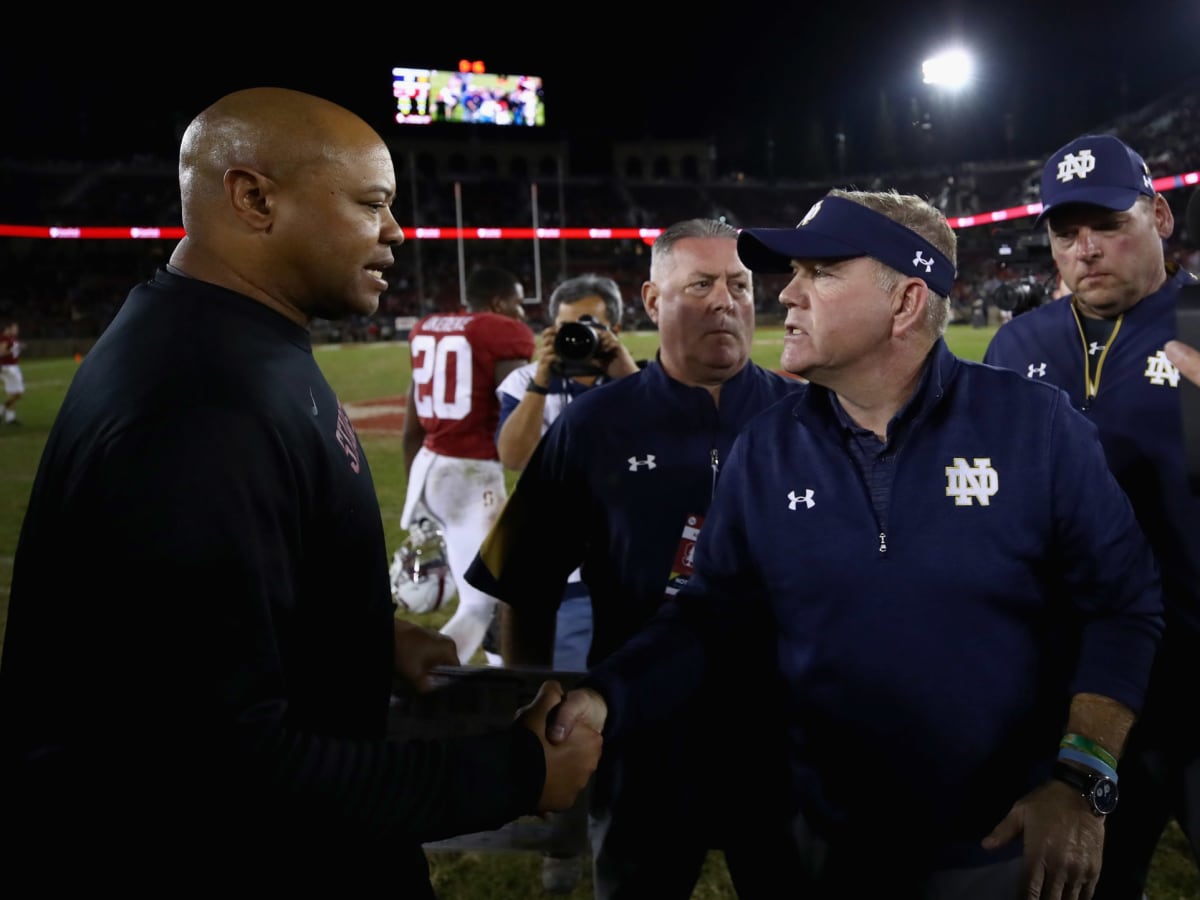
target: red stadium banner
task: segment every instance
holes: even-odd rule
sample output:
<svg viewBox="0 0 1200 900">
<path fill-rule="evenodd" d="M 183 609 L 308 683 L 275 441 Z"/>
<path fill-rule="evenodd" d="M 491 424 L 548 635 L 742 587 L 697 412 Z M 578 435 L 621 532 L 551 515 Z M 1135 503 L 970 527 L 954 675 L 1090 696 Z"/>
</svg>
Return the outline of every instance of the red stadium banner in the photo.
<svg viewBox="0 0 1200 900">
<path fill-rule="evenodd" d="M 620 227 L 562 228 L 499 227 L 483 228 L 432 227 L 403 227 L 404 240 L 620 240 L 635 239 L 650 244 L 662 229 Z M 185 233 L 183 227 L 139 227 L 39 226 L 0 224 L 0 237 L 64 239 L 181 239 Z M 947 219 L 953 229 L 962 229 L 1034 216 L 1041 212 L 1042 204 L 1036 203 Z M 1200 184 L 1200 170 L 1154 179 L 1154 190 L 1162 192 Z"/>
</svg>

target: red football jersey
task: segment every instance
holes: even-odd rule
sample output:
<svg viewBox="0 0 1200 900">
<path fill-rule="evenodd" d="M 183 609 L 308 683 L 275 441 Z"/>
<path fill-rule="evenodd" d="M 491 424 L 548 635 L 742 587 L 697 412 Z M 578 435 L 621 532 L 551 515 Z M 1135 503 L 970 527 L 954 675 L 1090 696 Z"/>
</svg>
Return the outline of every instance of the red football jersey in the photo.
<svg viewBox="0 0 1200 900">
<path fill-rule="evenodd" d="M 405 412 L 418 415 L 425 430 L 424 446 L 441 455 L 477 459 L 498 459 L 495 437 L 499 414 L 499 401 L 495 393 L 495 367 L 498 362 L 513 360 L 527 362 L 534 356 L 535 344 L 533 330 L 522 321 L 491 312 L 477 313 L 435 314 L 425 317 L 414 326 L 409 337 L 416 408 Z"/>
</svg>

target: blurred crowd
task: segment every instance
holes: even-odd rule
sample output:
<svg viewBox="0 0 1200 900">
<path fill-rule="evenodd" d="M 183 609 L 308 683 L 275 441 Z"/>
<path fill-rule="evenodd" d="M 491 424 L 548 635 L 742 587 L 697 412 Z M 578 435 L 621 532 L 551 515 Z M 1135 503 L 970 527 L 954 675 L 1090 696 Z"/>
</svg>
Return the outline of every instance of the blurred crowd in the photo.
<svg viewBox="0 0 1200 900">
<path fill-rule="evenodd" d="M 1036 203 L 1041 158 L 981 160 L 807 182 L 739 178 L 661 177 L 502 175 L 494 165 L 470 174 L 442 166 L 410 173 L 412 199 L 399 201 L 397 217 L 405 227 L 455 227 L 460 216 L 463 227 L 529 227 L 535 214 L 540 227 L 657 227 L 692 215 L 724 218 L 736 227 L 790 227 L 799 221 L 812 203 L 835 185 L 873 190 L 886 186 L 925 197 L 951 217 Z M 468 240 L 419 240 L 408 240 L 399 250 L 377 316 L 315 330 L 319 339 L 384 340 L 403 334 L 403 324 L 422 313 L 459 307 L 464 276 L 477 266 L 500 265 L 516 273 L 526 285 L 530 323 L 539 326 L 545 313 L 541 301 L 557 284 L 584 271 L 607 275 L 620 284 L 627 306 L 625 328 L 649 327 L 639 299 L 650 246 L 643 240 Z M 174 240 L 61 240 L 0 237 L 0 318 L 20 321 L 27 340 L 95 338 L 124 301 L 130 280 L 149 273 L 170 254 Z M 28 225 L 179 227 L 180 215 L 175 159 L 142 156 L 103 165 L 66 160 L 32 162 L 0 159 L 0 195 L 6 199 L 2 224 Z M 953 295 L 955 321 L 982 324 L 997 317 L 992 298 L 1009 282 L 1045 283 L 1055 276 L 1043 235 L 1030 229 L 1031 217 L 1000 227 L 988 224 L 959 230 L 959 275 Z M 1112 133 L 1142 149 L 1156 178 L 1200 169 L 1200 90 L 1183 90 L 1092 130 Z M 1186 234 L 1185 209 L 1193 188 L 1165 191 L 1179 224 L 1168 246 L 1168 257 L 1200 272 L 1200 237 Z M 755 301 L 762 317 L 778 315 L 777 284 L 762 278 Z"/>
</svg>

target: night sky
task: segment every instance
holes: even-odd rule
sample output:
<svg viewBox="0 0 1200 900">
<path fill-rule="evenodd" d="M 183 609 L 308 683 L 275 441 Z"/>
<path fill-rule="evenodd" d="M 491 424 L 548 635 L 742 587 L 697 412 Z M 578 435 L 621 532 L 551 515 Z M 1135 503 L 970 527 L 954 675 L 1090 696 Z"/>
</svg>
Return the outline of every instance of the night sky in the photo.
<svg viewBox="0 0 1200 900">
<path fill-rule="evenodd" d="M 188 10 L 178 26 L 160 21 L 120 26 L 118 37 L 92 37 L 88 23 L 73 19 L 70 35 L 33 29 L 36 62 L 19 61 L 12 45 L 0 66 L 5 110 L 0 159 L 126 159 L 139 154 L 174 157 L 180 132 L 192 115 L 227 90 L 267 83 L 309 90 L 351 107 L 390 139 L 416 135 L 418 127 L 393 124 L 390 70 L 396 65 L 451 69 L 463 58 L 484 61 L 489 71 L 538 75 L 544 78 L 547 124 L 534 135 L 568 142 L 574 172 L 605 171 L 612 138 L 701 138 L 712 142 L 720 170 L 802 177 L 816 155 L 833 153 L 842 134 L 846 169 L 866 172 L 888 160 L 889 142 L 911 142 L 923 131 L 930 161 L 1040 156 L 1082 131 L 1105 127 L 1121 114 L 1200 79 L 1200 0 L 1102 0 L 1081 4 L 1008 0 L 814 4 L 744 0 L 711 10 L 698 5 L 582 7 L 569 17 L 561 3 L 550 18 L 534 14 L 527 5 L 503 7 L 487 22 L 449 4 L 408 10 L 396 4 L 364 12 L 347 6 L 351 20 L 323 10 L 318 28 L 218 7 Z M 974 88 L 951 101 L 920 82 L 920 61 L 953 42 L 969 48 L 980 62 Z M 497 126 L 441 125 L 440 136 L 500 136 Z"/>
</svg>

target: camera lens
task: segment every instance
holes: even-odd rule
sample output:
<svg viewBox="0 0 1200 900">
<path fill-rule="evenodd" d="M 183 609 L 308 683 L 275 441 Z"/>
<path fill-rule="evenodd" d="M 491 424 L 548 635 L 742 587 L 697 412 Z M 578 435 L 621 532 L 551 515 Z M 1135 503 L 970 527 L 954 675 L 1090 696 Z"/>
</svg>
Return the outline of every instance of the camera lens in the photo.
<svg viewBox="0 0 1200 900">
<path fill-rule="evenodd" d="M 1029 279 L 1000 285 L 991 296 L 991 301 L 998 309 L 1018 315 L 1041 305 L 1049 300 L 1049 292 L 1044 285 Z"/>
<path fill-rule="evenodd" d="M 581 321 L 562 323 L 555 336 L 554 350 L 561 360 L 575 362 L 589 360 L 599 348 L 599 338 L 595 330 L 591 325 Z"/>
</svg>

